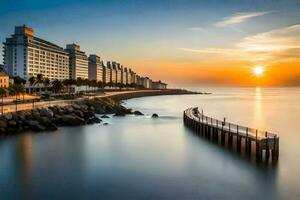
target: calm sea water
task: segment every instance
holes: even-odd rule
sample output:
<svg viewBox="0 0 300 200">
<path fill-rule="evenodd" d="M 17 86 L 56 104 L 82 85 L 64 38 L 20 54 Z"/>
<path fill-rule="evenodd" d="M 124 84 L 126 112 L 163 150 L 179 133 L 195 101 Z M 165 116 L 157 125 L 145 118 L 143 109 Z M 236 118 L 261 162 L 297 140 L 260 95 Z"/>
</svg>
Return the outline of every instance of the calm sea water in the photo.
<svg viewBox="0 0 300 200">
<path fill-rule="evenodd" d="M 126 101 L 127 106 L 144 112 L 147 116 L 131 116 L 106 119 L 111 124 L 107 126 L 95 125 L 71 128 L 61 128 L 54 133 L 32 134 L 24 134 L 0 140 L 0 199 L 101 199 L 256 199 L 300 199 L 300 135 L 299 131 L 300 115 L 300 88 L 204 88 L 205 91 L 214 92 L 210 95 L 162 96 L 134 99 Z M 265 129 L 277 133 L 280 137 L 280 153 L 279 162 L 276 167 L 269 168 L 257 166 L 242 158 L 201 138 L 197 137 L 184 127 L 182 121 L 182 110 L 192 106 L 202 107 L 205 114 L 221 119 L 225 116 L 228 121 L 247 126 Z M 155 112 L 161 116 L 157 119 L 151 119 L 150 115 Z"/>
</svg>

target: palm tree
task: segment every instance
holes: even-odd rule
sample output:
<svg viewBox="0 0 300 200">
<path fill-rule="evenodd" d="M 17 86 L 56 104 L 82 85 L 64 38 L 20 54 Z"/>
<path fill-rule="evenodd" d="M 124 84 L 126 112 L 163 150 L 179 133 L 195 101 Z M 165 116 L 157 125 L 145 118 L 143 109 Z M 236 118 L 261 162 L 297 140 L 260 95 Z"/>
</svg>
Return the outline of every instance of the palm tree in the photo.
<svg viewBox="0 0 300 200">
<path fill-rule="evenodd" d="M 3 103 L 4 95 L 8 94 L 7 93 L 7 90 L 4 88 L 0 88 L 0 94 L 2 98 L 1 108 L 1 112 L 3 116 L 3 105 L 4 107 Z"/>
<path fill-rule="evenodd" d="M 44 78 L 43 74 L 37 74 L 36 79 L 36 84 L 40 84 L 43 83 L 43 78 Z"/>
<path fill-rule="evenodd" d="M 24 100 L 24 93 L 25 89 L 23 85 L 15 84 L 14 84 L 11 89 L 11 91 L 15 96 L 16 97 L 15 100 L 16 106 L 15 111 L 17 111 L 18 95 L 23 94 L 23 102 Z"/>
<path fill-rule="evenodd" d="M 62 82 L 57 79 L 53 81 L 52 82 L 52 88 L 55 93 L 56 93 L 60 92 L 63 86 Z"/>
<path fill-rule="evenodd" d="M 14 82 L 14 84 L 18 85 L 22 85 L 26 84 L 26 80 L 21 78 L 22 77 L 17 76 L 13 78 Z"/>
<path fill-rule="evenodd" d="M 50 84 L 50 79 L 46 77 L 46 78 L 43 79 L 43 84 L 46 90 L 48 91 L 48 87 Z"/>
<path fill-rule="evenodd" d="M 31 76 L 28 80 L 31 87 L 35 85 L 36 81 L 36 78 L 33 76 Z"/>
</svg>

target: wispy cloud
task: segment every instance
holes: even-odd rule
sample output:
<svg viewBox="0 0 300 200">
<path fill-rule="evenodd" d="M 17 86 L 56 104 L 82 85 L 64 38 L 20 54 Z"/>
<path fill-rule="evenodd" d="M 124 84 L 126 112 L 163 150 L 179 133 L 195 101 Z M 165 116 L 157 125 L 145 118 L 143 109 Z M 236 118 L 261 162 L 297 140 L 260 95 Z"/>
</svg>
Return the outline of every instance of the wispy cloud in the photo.
<svg viewBox="0 0 300 200">
<path fill-rule="evenodd" d="M 190 27 L 186 29 L 189 29 L 187 30 L 196 31 L 201 31 L 206 29 L 202 27 Z"/>
<path fill-rule="evenodd" d="M 214 25 L 216 26 L 223 27 L 231 25 L 237 24 L 250 20 L 252 18 L 262 16 L 270 13 L 273 11 L 267 11 L 263 12 L 254 12 L 242 13 L 238 13 L 232 16 L 227 17 L 220 21 L 215 23 Z"/>
<path fill-rule="evenodd" d="M 300 55 L 300 24 L 296 24 L 291 26 L 285 27 L 267 32 L 254 35 L 246 37 L 236 44 L 234 48 L 203 48 L 199 49 L 187 48 L 177 48 L 177 50 L 196 53 L 207 54 L 215 54 L 232 59 L 238 59 L 256 61 L 262 61 L 266 63 L 274 63 L 279 62 L 284 60 L 299 59 Z"/>
</svg>

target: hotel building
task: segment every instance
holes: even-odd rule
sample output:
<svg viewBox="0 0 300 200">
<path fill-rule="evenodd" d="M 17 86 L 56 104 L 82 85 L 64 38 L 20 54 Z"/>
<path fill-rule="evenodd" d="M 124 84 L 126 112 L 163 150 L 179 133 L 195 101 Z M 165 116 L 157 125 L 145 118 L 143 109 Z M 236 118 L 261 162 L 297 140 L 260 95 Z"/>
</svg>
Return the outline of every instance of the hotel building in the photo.
<svg viewBox="0 0 300 200">
<path fill-rule="evenodd" d="M 88 58 L 84 51 L 80 51 L 80 46 L 75 44 L 69 44 L 66 46 L 66 50 L 69 54 L 69 78 L 72 79 L 76 79 L 80 77 L 80 78 L 84 79 L 88 79 Z"/>
<path fill-rule="evenodd" d="M 95 55 L 90 55 L 88 59 L 89 60 L 88 67 L 88 78 L 91 80 L 95 80 L 103 82 L 104 76 L 103 64 L 99 56 Z"/>
<path fill-rule="evenodd" d="M 61 80 L 67 79 L 69 76 L 69 57 L 67 52 L 65 52 L 63 48 L 42 39 L 35 37 L 33 29 L 25 26 L 15 26 L 15 32 L 11 37 L 7 38 L 4 44 L 4 56 L 4 69 L 8 74 L 11 77 L 19 76 L 20 77 L 27 80 L 32 76 L 36 76 L 38 74 L 43 74 L 43 76 L 48 78 L 52 80 L 56 79 Z"/>
</svg>

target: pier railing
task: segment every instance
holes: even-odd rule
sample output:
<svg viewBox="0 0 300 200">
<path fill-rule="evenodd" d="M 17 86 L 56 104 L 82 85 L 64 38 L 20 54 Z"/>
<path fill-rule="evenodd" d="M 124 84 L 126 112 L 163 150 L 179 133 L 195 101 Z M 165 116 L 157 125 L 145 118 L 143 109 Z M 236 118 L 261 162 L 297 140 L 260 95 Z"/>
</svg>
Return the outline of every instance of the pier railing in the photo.
<svg viewBox="0 0 300 200">
<path fill-rule="evenodd" d="M 190 108 L 184 111 L 184 122 L 186 126 L 194 130 L 195 133 L 206 137 L 216 142 L 228 147 L 233 148 L 233 144 L 237 152 L 244 151 L 247 155 L 251 156 L 253 151 L 251 150 L 255 149 L 255 155 L 257 160 L 261 160 L 265 158 L 264 160 L 269 160 L 270 154 L 271 152 L 272 156 L 272 161 L 277 161 L 279 153 L 279 138 L 276 134 L 265 131 L 260 130 L 239 125 L 228 122 L 225 119 L 221 121 L 204 115 L 202 111 L 199 112 L 198 108 Z"/>
</svg>

